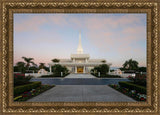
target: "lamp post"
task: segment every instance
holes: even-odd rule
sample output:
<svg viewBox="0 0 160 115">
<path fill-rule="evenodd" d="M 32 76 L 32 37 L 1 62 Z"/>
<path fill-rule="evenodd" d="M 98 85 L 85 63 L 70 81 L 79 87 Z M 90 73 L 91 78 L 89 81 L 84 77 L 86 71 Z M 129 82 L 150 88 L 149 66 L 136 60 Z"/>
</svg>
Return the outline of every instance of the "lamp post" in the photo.
<svg viewBox="0 0 160 115">
<path fill-rule="evenodd" d="M 61 78 L 63 76 L 63 72 L 61 72 Z"/>
<path fill-rule="evenodd" d="M 100 77 L 100 72 L 98 72 L 98 76 Z"/>
</svg>

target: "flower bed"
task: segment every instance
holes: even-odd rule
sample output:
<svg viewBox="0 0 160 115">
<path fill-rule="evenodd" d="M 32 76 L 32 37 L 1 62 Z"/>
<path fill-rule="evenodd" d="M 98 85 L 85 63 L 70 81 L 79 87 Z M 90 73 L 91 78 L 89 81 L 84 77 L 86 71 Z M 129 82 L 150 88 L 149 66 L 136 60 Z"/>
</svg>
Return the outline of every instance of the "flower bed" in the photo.
<svg viewBox="0 0 160 115">
<path fill-rule="evenodd" d="M 26 91 L 30 91 L 31 89 L 36 88 L 40 86 L 41 86 L 41 82 L 37 81 L 38 82 L 32 82 L 32 83 L 19 86 L 14 87 L 14 96 L 17 96 Z"/>
<path fill-rule="evenodd" d="M 141 94 L 143 93 L 138 92 L 135 90 L 131 90 L 128 88 L 122 87 L 118 85 L 112 84 L 108 85 L 113 88 L 126 95 L 138 101 L 146 101 L 146 94 Z"/>
<path fill-rule="evenodd" d="M 120 87 L 124 87 L 130 89 L 131 90 L 135 90 L 142 93 L 146 94 L 146 87 L 135 84 L 132 82 L 120 81 L 119 83 Z"/>
<path fill-rule="evenodd" d="M 25 101 L 33 97 L 38 95 L 43 92 L 55 86 L 56 85 L 42 85 L 38 87 L 29 91 L 25 91 L 25 92 L 18 96 L 14 97 L 14 101 Z"/>
<path fill-rule="evenodd" d="M 147 77 L 146 74 L 141 74 L 137 73 L 135 77 L 131 76 L 128 76 L 129 81 L 130 80 L 135 84 L 143 86 L 146 86 L 146 81 Z"/>
</svg>

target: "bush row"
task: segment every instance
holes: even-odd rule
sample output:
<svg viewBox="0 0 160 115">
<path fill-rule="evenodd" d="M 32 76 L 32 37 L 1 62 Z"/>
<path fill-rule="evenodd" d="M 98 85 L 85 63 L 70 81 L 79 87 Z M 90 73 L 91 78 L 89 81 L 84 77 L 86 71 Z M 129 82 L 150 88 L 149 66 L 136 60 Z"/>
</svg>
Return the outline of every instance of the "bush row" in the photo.
<svg viewBox="0 0 160 115">
<path fill-rule="evenodd" d="M 33 77 L 31 76 L 25 76 L 25 74 L 15 73 L 14 76 L 14 86 L 24 85 L 29 83 L 29 80 Z"/>
<path fill-rule="evenodd" d="M 118 75 L 114 75 L 106 74 L 105 77 L 112 78 L 120 78 L 122 77 Z M 102 75 L 102 77 L 103 77 L 103 76 Z"/>
<path fill-rule="evenodd" d="M 146 94 L 146 88 L 142 86 L 135 84 L 134 84 L 130 82 L 121 81 L 120 83 L 119 81 L 119 85 L 122 87 L 129 88 L 131 90 L 136 90 L 138 92 Z"/>
<path fill-rule="evenodd" d="M 101 74 L 100 77 L 97 75 L 99 74 L 90 73 L 93 75 L 97 77 L 102 78 L 121 78 L 121 76 L 117 75 L 104 74 Z"/>
<path fill-rule="evenodd" d="M 51 75 L 43 75 L 39 77 L 54 77 L 52 73 Z"/>
<path fill-rule="evenodd" d="M 67 74 L 63 74 L 63 76 L 59 75 L 61 74 L 57 74 L 45 75 L 40 76 L 45 78 L 46 77 L 64 77 L 70 74 L 71 73 L 65 73 Z"/>
<path fill-rule="evenodd" d="M 133 82 L 135 83 L 133 84 L 137 84 L 142 86 L 146 86 L 146 74 L 142 74 L 136 73 L 136 76 L 135 77 L 129 76 L 128 75 L 128 79 L 132 81 Z"/>
<path fill-rule="evenodd" d="M 38 87 L 41 86 L 41 82 L 32 82 L 34 83 L 24 85 L 18 86 L 14 88 L 14 96 L 20 95 L 20 94 L 33 89 Z"/>
</svg>

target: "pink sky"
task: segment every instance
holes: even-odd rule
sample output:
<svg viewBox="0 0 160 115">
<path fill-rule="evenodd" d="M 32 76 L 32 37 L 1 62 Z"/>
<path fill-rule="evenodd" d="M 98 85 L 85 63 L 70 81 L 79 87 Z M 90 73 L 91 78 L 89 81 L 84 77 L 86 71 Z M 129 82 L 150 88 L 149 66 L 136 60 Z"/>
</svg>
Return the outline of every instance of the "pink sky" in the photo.
<svg viewBox="0 0 160 115">
<path fill-rule="evenodd" d="M 78 45 L 78 36 L 80 30 L 82 34 L 82 44 L 84 53 L 89 53 L 91 58 L 103 58 L 112 63 L 112 67 L 121 67 L 123 63 L 127 60 L 131 58 L 138 61 L 140 66 L 146 66 L 146 14 L 15 14 L 14 17 L 14 63 L 17 63 L 19 61 L 23 61 L 21 57 L 23 56 L 28 57 L 33 57 L 36 64 L 43 62 L 47 64 L 54 58 L 70 58 L 70 53 L 75 53 Z"/>
</svg>

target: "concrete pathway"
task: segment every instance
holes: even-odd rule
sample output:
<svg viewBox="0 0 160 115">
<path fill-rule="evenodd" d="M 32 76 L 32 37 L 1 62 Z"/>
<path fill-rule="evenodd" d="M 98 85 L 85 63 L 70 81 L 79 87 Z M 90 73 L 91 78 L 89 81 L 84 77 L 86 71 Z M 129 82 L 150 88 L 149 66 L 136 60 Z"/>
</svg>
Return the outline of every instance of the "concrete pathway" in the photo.
<svg viewBox="0 0 160 115">
<path fill-rule="evenodd" d="M 28 102 L 136 102 L 136 101 L 129 97 L 113 89 L 106 85 L 57 85 L 57 86 L 33 98 L 28 100 Z"/>
<path fill-rule="evenodd" d="M 96 77 L 90 74 L 69 74 L 69 75 L 64 78 L 96 78 Z"/>
</svg>

